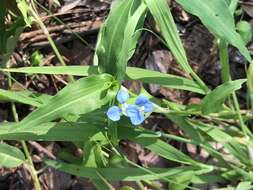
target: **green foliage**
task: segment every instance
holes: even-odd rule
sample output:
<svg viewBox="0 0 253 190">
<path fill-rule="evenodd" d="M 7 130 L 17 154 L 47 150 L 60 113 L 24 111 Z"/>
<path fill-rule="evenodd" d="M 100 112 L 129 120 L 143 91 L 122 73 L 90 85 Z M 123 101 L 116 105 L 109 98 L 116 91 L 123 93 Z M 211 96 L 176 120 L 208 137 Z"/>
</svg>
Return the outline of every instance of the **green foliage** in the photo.
<svg viewBox="0 0 253 190">
<path fill-rule="evenodd" d="M 25 160 L 25 158 L 23 154 L 18 148 L 11 146 L 7 144 L 1 143 L 0 146 L 0 167 L 16 167 L 22 164 Z"/>
<path fill-rule="evenodd" d="M 128 0 L 126 1 L 116 1 L 113 3 L 112 10 L 100 31 L 97 44 L 95 58 L 99 65 L 100 72 L 105 72 L 114 75 L 117 80 L 121 82 L 124 76 L 127 64 L 127 62 L 132 56 L 139 37 L 139 32 L 135 32 L 142 27 L 144 21 L 146 8 L 141 0 Z"/>
<path fill-rule="evenodd" d="M 37 108 L 20 121 L 1 123 L 0 132 L 0 140 L 71 141 L 85 153 L 79 159 L 64 149 L 57 156 L 58 160 L 45 160 L 46 165 L 71 174 L 88 178 L 93 182 L 97 189 L 114 189 L 109 181 L 134 181 L 152 184 L 150 181 L 157 180 L 169 183 L 169 188 L 174 190 L 193 189 L 192 184 L 226 183 L 235 185 L 226 189 L 244 190 L 252 188 L 252 135 L 250 128 L 253 115 L 249 110 L 240 110 L 236 97 L 235 91 L 240 89 L 247 80 L 249 95 L 253 106 L 253 67 L 251 62 L 247 75 L 247 79 L 231 80 L 228 56 L 228 44 L 235 46 L 250 63 L 251 58 L 245 44 L 252 36 L 251 28 L 243 21 L 238 23 L 236 28 L 232 14 L 236 9 L 238 0 L 211 0 L 203 2 L 199 0 L 176 0 L 187 11 L 197 16 L 219 41 L 219 47 L 222 69 L 222 83 L 211 91 L 207 86 L 197 75 L 190 66 L 172 15 L 166 0 L 115 0 L 108 16 L 99 33 L 94 59 L 94 66 L 63 66 L 49 67 L 41 66 L 43 56 L 37 52 L 32 53 L 32 67 L 14 68 L 1 68 L 9 77 L 9 73 L 65 75 L 83 77 L 78 80 L 74 80 L 53 96 L 25 90 L 20 91 L 0 90 L 0 103 L 10 102 L 14 111 L 15 103 L 30 105 Z M 133 128 L 131 123 L 123 117 L 118 123 L 109 121 L 106 115 L 109 106 L 117 105 L 115 98 L 123 80 L 138 81 L 148 84 L 157 84 L 164 87 L 198 93 L 202 103 L 195 105 L 182 105 L 160 98 L 156 98 L 144 92 L 155 105 L 154 113 L 162 115 L 177 125 L 181 129 L 180 135 L 167 134 L 167 132 L 156 132 L 139 127 Z M 165 44 L 170 50 L 178 63 L 185 72 L 191 75 L 192 79 L 145 69 L 126 66 L 134 53 L 148 12 L 150 12 L 158 27 Z M 25 26 L 31 26 L 33 19 L 30 12 L 35 13 L 32 6 L 24 0 L 18 0 L 17 5 L 22 16 L 13 22 L 11 26 L 5 24 L 4 20 L 9 10 L 5 3 L 0 8 L 0 43 L 0 49 L 1 63 L 6 63 L 14 50 L 19 35 Z M 167 168 L 153 168 L 140 166 L 128 160 L 122 152 L 118 142 L 122 140 L 128 140 L 137 144 L 178 166 Z M 5 167 L 16 167 L 25 162 L 24 154 L 15 147 L 1 143 L 0 148 L 0 166 Z M 187 155 L 184 151 L 169 144 L 170 140 L 193 145 L 206 151 L 215 162 L 202 163 L 199 159 Z M 214 142 L 221 146 L 222 151 L 213 146 Z M 243 127 L 248 129 L 250 133 L 244 134 Z M 131 92 L 131 97 L 138 96 Z M 132 189 L 125 186 L 123 189 Z M 233 102 L 230 101 L 232 93 Z"/>
<path fill-rule="evenodd" d="M 38 51 L 35 51 L 31 56 L 31 60 L 32 66 L 40 66 L 43 62 L 43 58 L 44 58 L 42 54 Z"/>
<path fill-rule="evenodd" d="M 69 85 L 59 92 L 54 97 L 50 98 L 48 102 L 30 114 L 17 125 L 18 127 L 27 128 L 34 126 L 60 118 L 65 116 L 68 114 L 84 114 L 95 110 L 101 107 L 106 104 L 110 101 L 112 94 L 108 91 L 112 90 L 116 90 L 113 85 L 113 79 L 110 75 L 105 74 L 101 75 L 96 75 L 81 79 Z"/>
<path fill-rule="evenodd" d="M 195 81 L 187 79 L 186 78 L 170 74 L 166 74 L 155 71 L 138 68 L 132 67 L 127 67 L 126 70 L 126 74 L 125 79 L 128 80 L 138 80 L 144 83 L 153 84 L 158 84 L 162 86 L 170 88 L 177 89 L 185 90 L 198 93 L 201 94 L 205 94 L 205 92 Z M 98 72 L 98 68 L 95 66 L 61 66 L 49 67 L 46 66 L 42 67 L 26 67 L 14 69 L 0 69 L 1 70 L 7 72 L 19 73 L 34 74 L 63 74 L 79 76 L 86 76 L 99 73 Z"/>
<path fill-rule="evenodd" d="M 246 44 L 251 41 L 252 37 L 252 27 L 250 23 L 246 21 L 241 21 L 237 23 L 236 27 L 238 32 L 241 36 L 245 43 Z"/>
<path fill-rule="evenodd" d="M 238 48 L 238 49 L 245 58 L 250 62 L 251 60 L 250 54 L 244 44 L 245 44 L 243 40 L 239 34 L 236 31 L 234 20 L 228 5 L 224 0 L 213 0 L 207 1 L 204 3 L 200 0 L 194 0 L 190 1 L 186 0 L 176 0 L 180 5 L 189 12 L 199 17 L 205 26 L 218 37 L 227 41 L 232 45 Z"/>
<path fill-rule="evenodd" d="M 31 7 L 30 3 L 29 5 L 25 0 L 16 0 L 17 4 L 17 8 L 18 7 L 20 11 L 27 26 L 31 27 L 31 25 L 34 20 L 34 18 L 29 14 Z"/>
<path fill-rule="evenodd" d="M 244 79 L 240 79 L 242 80 L 231 81 L 224 83 L 220 86 L 215 89 L 205 97 L 203 98 L 201 106 L 201 110 L 203 114 L 207 114 L 219 111 L 223 110 L 222 109 L 222 105 L 227 97 L 236 90 L 240 89 L 242 84 L 246 82 L 248 80 Z"/>
<path fill-rule="evenodd" d="M 98 179 L 100 178 L 98 174 L 100 174 L 110 181 L 117 181 L 123 179 L 126 181 L 148 180 L 160 179 L 162 177 L 170 178 L 174 178 L 176 176 L 181 174 L 181 172 L 186 171 L 192 171 L 192 168 L 183 167 L 175 168 L 171 168 L 170 170 L 166 169 L 153 168 L 149 170 L 155 173 L 155 175 L 151 174 L 148 172 L 138 168 L 123 168 L 125 169 L 119 168 L 87 168 L 80 166 L 77 165 L 64 163 L 51 160 L 49 162 L 49 160 L 45 162 L 50 166 L 65 172 L 84 177 L 87 177 L 91 179 Z"/>
</svg>

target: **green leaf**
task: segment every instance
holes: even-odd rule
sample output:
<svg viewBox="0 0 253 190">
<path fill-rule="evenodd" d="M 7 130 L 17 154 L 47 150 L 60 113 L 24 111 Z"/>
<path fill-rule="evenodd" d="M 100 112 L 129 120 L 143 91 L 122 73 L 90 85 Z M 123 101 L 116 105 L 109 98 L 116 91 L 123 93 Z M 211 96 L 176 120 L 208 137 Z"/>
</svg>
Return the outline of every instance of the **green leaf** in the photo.
<svg viewBox="0 0 253 190">
<path fill-rule="evenodd" d="M 43 103 L 42 99 L 37 97 L 39 96 L 38 95 L 33 93 L 29 91 L 13 91 L 0 89 L 0 102 L 16 102 L 25 104 L 34 106 L 35 107 L 40 107 Z M 50 96 L 45 96 L 48 98 L 50 98 Z"/>
<path fill-rule="evenodd" d="M 202 101 L 201 106 L 201 110 L 203 114 L 207 114 L 216 112 L 221 110 L 222 105 L 227 97 L 232 93 L 237 90 L 241 88 L 242 84 L 246 82 L 248 80 L 244 79 L 240 79 L 240 80 L 231 81 L 224 83 L 216 88 L 211 92 L 207 95 L 206 95 Z"/>
<path fill-rule="evenodd" d="M 185 190 L 191 181 L 194 176 L 192 172 L 186 172 L 182 173 L 182 175 L 175 178 L 174 181 L 176 183 L 170 183 L 169 185 L 169 189 L 174 190 Z"/>
<path fill-rule="evenodd" d="M 176 25 L 174 21 L 166 0 L 155 0 L 157 1 L 149 0 L 145 0 L 146 3 L 151 13 L 160 29 L 162 35 L 165 41 L 167 46 L 171 51 L 177 61 L 185 72 L 189 73 L 200 86 L 201 88 L 204 92 L 208 92 L 209 90 L 207 86 L 205 84 L 192 69 L 188 62 L 186 54 L 179 36 Z"/>
<path fill-rule="evenodd" d="M 36 51 L 32 53 L 31 58 L 31 62 L 32 66 L 39 66 L 43 64 L 43 60 L 44 58 L 43 54 L 42 54 L 38 51 Z"/>
<path fill-rule="evenodd" d="M 4 42 L 1 43 L 4 43 L 4 46 L 1 52 L 0 53 L 0 62 L 1 66 L 7 65 L 6 64 L 13 52 L 15 48 L 20 35 L 23 31 L 24 28 L 22 20 L 17 20 L 12 26 L 11 28 L 8 28 L 8 32 L 5 31 L 5 33 L 1 34 L 3 36 L 2 39 Z"/>
<path fill-rule="evenodd" d="M 182 174 L 182 172 L 192 171 L 196 170 L 194 168 L 190 167 L 186 167 L 170 168 L 170 170 L 163 168 L 150 168 L 148 169 L 152 172 L 156 174 L 155 175 L 143 170 L 139 168 L 123 168 L 125 169 L 119 168 L 86 168 L 82 166 L 64 163 L 58 161 L 48 160 L 47 159 L 46 164 L 59 170 L 62 171 L 75 175 L 83 177 L 86 177 L 90 179 L 100 179 L 99 175 L 97 174 L 101 174 L 105 179 L 112 181 L 120 181 L 118 180 L 127 181 L 152 180 L 159 179 L 164 177 L 169 178 L 173 178 L 178 175 Z"/>
<path fill-rule="evenodd" d="M 205 26 L 218 37 L 227 41 L 232 45 L 238 48 L 238 49 L 245 58 L 250 62 L 251 62 L 251 58 L 249 53 L 242 38 L 241 37 L 236 31 L 234 20 L 228 5 L 224 0 L 213 0 L 205 1 L 205 3 L 204 4 L 202 0 L 176 0 L 183 8 L 192 14 L 195 15 L 200 18 L 200 19 Z"/>
<path fill-rule="evenodd" d="M 205 94 L 205 92 L 195 81 L 187 79 L 186 78 L 174 75 L 161 73 L 160 72 L 144 69 L 133 67 L 127 67 L 126 71 L 126 75 L 128 75 L 124 78 L 127 80 L 138 80 L 145 83 L 152 84 L 158 84 L 165 87 L 190 91 L 195 92 L 201 94 Z M 97 74 L 99 69 L 95 66 L 61 66 L 51 67 L 45 66 L 43 67 L 26 67 L 20 68 L 4 69 L 0 69 L 2 71 L 7 72 L 11 72 L 31 74 L 62 74 L 82 76 L 87 76 L 93 74 Z"/>
<path fill-rule="evenodd" d="M 123 80 L 126 70 L 128 60 L 131 58 L 135 51 L 138 40 L 141 34 L 141 32 L 139 29 L 143 27 L 144 19 L 145 21 L 146 11 L 146 7 L 145 2 L 144 4 L 142 0 L 135 0 L 131 8 L 128 20 L 128 22 L 125 29 L 124 34 L 121 51 L 120 51 L 118 56 L 117 63 L 120 67 L 121 74 L 119 74 L 119 80 Z M 139 30 L 138 31 L 138 32 L 135 31 Z"/>
<path fill-rule="evenodd" d="M 103 141 L 104 137 L 103 132 L 105 132 L 104 125 L 100 123 L 83 122 L 79 123 L 71 122 L 65 122 L 55 123 L 45 123 L 38 125 L 32 126 L 28 128 L 15 128 L 16 123 L 1 123 L 0 132 L 0 140 L 26 140 L 49 141 L 83 141 L 87 140 L 91 138 L 97 140 Z"/>
<path fill-rule="evenodd" d="M 7 144 L 1 143 L 0 146 L 0 167 L 16 167 L 22 164 L 25 160 L 25 158 L 23 154 L 18 148 L 11 146 Z"/>
<path fill-rule="evenodd" d="M 127 62 L 132 54 L 133 48 L 135 49 L 136 43 L 137 45 L 138 36 L 133 36 L 135 35 L 135 31 L 142 27 L 145 16 L 145 5 L 139 0 L 127 0 L 123 1 L 119 0 L 113 3 L 112 8 L 106 21 L 100 31 L 96 48 L 95 56 L 95 60 L 98 62 L 99 68 L 102 73 L 108 73 L 114 75 L 116 79 L 120 81 L 123 79 L 125 72 Z"/>
<path fill-rule="evenodd" d="M 179 36 L 177 30 L 176 26 L 170 11 L 166 0 L 155 0 L 157 1 L 149 0 L 145 0 L 150 11 L 161 31 L 161 33 L 168 46 L 172 52 L 178 62 L 181 66 L 187 73 L 191 73 L 193 71 L 192 70 L 187 60 L 186 54 Z"/>
<path fill-rule="evenodd" d="M 195 81 L 191 80 L 181 77 L 169 74 L 166 74 L 155 71 L 144 69 L 137 68 L 133 67 L 127 67 L 127 76 L 132 80 L 137 80 L 150 84 L 158 84 L 162 86 L 170 88 L 177 89 L 185 90 L 202 94 L 205 94 L 205 92 Z"/>
<path fill-rule="evenodd" d="M 199 167 L 199 163 L 193 160 L 188 156 L 183 153 L 167 143 L 166 143 L 158 138 L 159 136 L 155 133 L 150 131 L 139 129 L 134 129 L 134 131 L 131 127 L 123 126 L 125 125 L 118 127 L 118 134 L 120 139 L 128 139 L 133 141 L 141 145 L 159 155 L 169 160 L 170 160 L 181 163 L 192 165 L 198 165 Z"/>
<path fill-rule="evenodd" d="M 236 188 L 235 190 L 251 190 L 253 188 L 252 183 L 253 182 L 247 181 L 242 181 L 244 182 L 240 182 Z"/>
<path fill-rule="evenodd" d="M 31 25 L 34 20 L 34 18 L 29 15 L 29 12 L 31 8 L 32 10 L 31 6 L 32 5 L 30 5 L 24 0 L 16 0 L 17 4 L 17 5 L 19 9 L 22 14 L 24 20 L 27 26 L 31 27 Z"/>
<path fill-rule="evenodd" d="M 248 78 L 247 84 L 249 92 L 247 93 L 249 93 L 249 97 L 251 106 L 251 110 L 253 111 L 253 64 L 252 62 L 249 66 L 247 73 L 247 80 Z"/>
<path fill-rule="evenodd" d="M 30 114 L 20 122 L 17 126 L 20 127 L 30 127 L 45 123 L 64 116 L 68 114 L 72 114 L 76 115 L 84 114 L 95 110 L 108 103 L 108 101 L 113 97 L 110 97 L 111 94 L 107 91 L 112 88 L 113 78 L 109 75 L 104 74 L 102 75 L 96 75 L 81 79 L 75 82 L 68 85 L 62 90 L 53 97 L 49 99 L 49 101 Z"/>
<path fill-rule="evenodd" d="M 223 145 L 230 153 L 230 154 L 234 156 L 234 158 L 240 160 L 240 162 L 246 164 L 246 165 L 250 165 L 251 163 L 250 159 L 248 155 L 248 151 L 247 147 L 243 144 L 239 143 L 236 139 L 226 132 L 221 130 L 218 126 L 211 125 L 205 124 L 201 122 L 192 121 L 188 121 L 189 125 L 192 125 L 196 127 L 196 129 L 203 131 L 206 134 L 211 137 L 214 141 Z M 224 158 L 225 159 L 226 159 L 225 155 Z"/>
<path fill-rule="evenodd" d="M 198 165 L 198 163 L 177 149 L 165 142 L 160 140 L 157 138 L 140 138 L 136 137 L 136 138 L 129 139 L 139 144 L 150 150 L 155 153 L 169 160 L 185 164 L 192 165 Z"/>
<path fill-rule="evenodd" d="M 253 33 L 251 24 L 249 22 L 245 21 L 239 21 L 236 26 L 238 32 L 241 36 L 245 43 L 246 44 L 247 44 L 251 41 Z"/>
</svg>

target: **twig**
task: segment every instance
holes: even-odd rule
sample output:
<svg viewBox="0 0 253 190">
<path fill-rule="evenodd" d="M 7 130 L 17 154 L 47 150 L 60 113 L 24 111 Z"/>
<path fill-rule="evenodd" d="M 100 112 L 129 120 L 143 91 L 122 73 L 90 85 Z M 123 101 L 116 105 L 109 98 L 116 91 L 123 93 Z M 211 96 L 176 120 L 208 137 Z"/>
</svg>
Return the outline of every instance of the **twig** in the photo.
<svg viewBox="0 0 253 190">
<path fill-rule="evenodd" d="M 29 141 L 30 146 L 31 145 L 38 150 L 38 151 L 43 153 L 47 155 L 49 157 L 47 158 L 54 159 L 55 161 L 56 158 L 52 153 L 38 143 L 34 141 Z"/>
<path fill-rule="evenodd" d="M 36 20 L 43 32 L 47 37 L 48 41 L 50 44 L 58 59 L 62 66 L 66 66 L 66 64 L 61 55 L 55 44 L 46 27 L 42 21 L 41 20 L 37 12 L 36 13 L 36 8 L 33 2 L 34 1 L 31 1 L 32 7 L 30 10 L 30 11 L 32 15 Z M 74 80 L 73 76 L 69 75 L 69 79 L 72 83 Z"/>
</svg>

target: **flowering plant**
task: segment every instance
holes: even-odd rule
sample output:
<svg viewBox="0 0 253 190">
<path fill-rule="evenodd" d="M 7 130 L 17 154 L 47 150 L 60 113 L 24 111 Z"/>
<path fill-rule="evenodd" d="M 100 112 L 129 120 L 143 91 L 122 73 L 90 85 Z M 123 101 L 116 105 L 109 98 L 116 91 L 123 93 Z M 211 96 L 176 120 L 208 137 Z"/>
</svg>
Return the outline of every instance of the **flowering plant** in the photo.
<svg viewBox="0 0 253 190">
<path fill-rule="evenodd" d="M 130 118 L 131 123 L 134 125 L 138 125 L 142 123 L 145 119 L 145 115 L 152 112 L 154 108 L 154 104 L 143 94 L 140 94 L 135 100 L 135 104 L 127 104 L 127 100 L 130 98 L 129 94 L 125 89 L 121 89 L 118 93 L 117 96 L 117 100 L 120 104 L 120 106 L 115 106 L 115 105 L 110 107 L 107 112 L 107 116 L 110 120 L 115 121 L 119 121 L 122 114 Z"/>
</svg>

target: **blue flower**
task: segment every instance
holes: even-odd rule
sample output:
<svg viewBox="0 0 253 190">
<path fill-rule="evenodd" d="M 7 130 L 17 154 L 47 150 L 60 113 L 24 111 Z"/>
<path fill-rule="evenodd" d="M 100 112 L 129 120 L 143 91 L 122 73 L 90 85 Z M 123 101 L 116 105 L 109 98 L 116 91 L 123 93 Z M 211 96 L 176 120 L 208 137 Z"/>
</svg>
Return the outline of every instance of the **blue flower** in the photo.
<svg viewBox="0 0 253 190">
<path fill-rule="evenodd" d="M 136 99 L 135 103 L 137 106 L 144 107 L 144 111 L 145 113 L 152 112 L 154 108 L 154 106 L 152 102 L 150 101 L 149 100 L 144 94 L 140 94 Z"/>
<path fill-rule="evenodd" d="M 130 119 L 132 124 L 134 125 L 138 125 L 142 123 L 145 119 L 143 114 L 139 108 L 140 107 L 138 107 L 134 105 L 128 105 L 126 109 L 126 114 Z"/>
<path fill-rule="evenodd" d="M 118 93 L 117 95 L 117 99 L 120 104 L 120 107 L 116 106 L 113 106 L 109 108 L 107 112 L 107 116 L 110 120 L 115 121 L 119 121 L 122 114 L 130 118 L 131 123 L 134 125 L 138 125 L 142 123 L 145 119 L 145 113 L 150 113 L 152 112 L 154 108 L 154 104 L 143 94 L 141 94 L 137 97 L 135 101 L 135 105 L 129 104 L 126 103 L 126 102 L 130 97 L 128 93 L 125 89 L 121 89 Z"/>
<path fill-rule="evenodd" d="M 124 104 L 129 98 L 130 97 L 127 91 L 122 89 L 118 92 L 117 97 L 117 99 L 119 103 Z"/>
<path fill-rule="evenodd" d="M 107 117 L 113 121 L 119 121 L 120 120 L 121 112 L 122 112 L 120 108 L 117 106 L 113 106 L 109 108 L 107 112 Z"/>
</svg>

